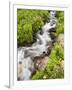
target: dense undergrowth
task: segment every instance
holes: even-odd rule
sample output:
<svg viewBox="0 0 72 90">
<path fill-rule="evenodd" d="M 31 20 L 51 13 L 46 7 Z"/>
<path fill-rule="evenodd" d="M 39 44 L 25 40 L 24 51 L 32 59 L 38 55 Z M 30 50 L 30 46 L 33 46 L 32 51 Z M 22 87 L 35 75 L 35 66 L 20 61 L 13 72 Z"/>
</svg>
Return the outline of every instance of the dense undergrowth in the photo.
<svg viewBox="0 0 72 90">
<path fill-rule="evenodd" d="M 26 10 L 22 9 L 18 9 L 17 12 L 17 19 L 18 17 L 17 22 L 17 26 L 18 30 L 17 35 L 18 46 L 23 46 L 33 44 L 31 43 L 35 42 L 36 38 L 36 34 L 39 29 L 41 29 L 41 28 L 47 20 L 49 15 L 49 12 L 46 10 L 33 10 L 29 9 L 31 10 L 28 10 L 24 9 Z"/>
<path fill-rule="evenodd" d="M 49 11 L 45 10 L 30 10 L 18 9 L 17 12 L 17 21 L 18 19 L 17 23 L 17 27 L 18 29 L 17 34 L 17 38 L 18 46 L 20 46 L 31 45 L 34 41 L 35 43 L 36 37 L 36 32 L 39 30 L 41 30 L 41 28 L 47 21 L 49 17 Z M 46 68 L 43 70 L 37 70 L 36 72 L 32 77 L 33 80 L 40 79 L 53 79 L 60 78 L 64 78 L 64 68 L 61 67 L 61 63 L 64 59 L 64 49 L 60 43 L 56 41 L 54 44 L 54 45 L 51 51 L 51 54 L 48 56 L 49 58 Z M 64 34 L 64 12 L 62 11 L 57 11 L 56 15 L 57 21 L 56 31 L 55 34 L 57 37 L 61 34 Z"/>
<path fill-rule="evenodd" d="M 43 70 L 38 71 L 40 70 L 38 70 L 35 75 L 34 74 L 32 78 L 33 80 L 38 79 L 49 79 L 62 78 L 64 77 L 64 71 L 62 67 L 61 66 L 61 61 L 64 60 L 64 50 L 62 46 L 58 43 L 55 43 L 53 48 L 52 49 L 51 53 L 49 57 L 48 63 L 45 69 Z"/>
</svg>

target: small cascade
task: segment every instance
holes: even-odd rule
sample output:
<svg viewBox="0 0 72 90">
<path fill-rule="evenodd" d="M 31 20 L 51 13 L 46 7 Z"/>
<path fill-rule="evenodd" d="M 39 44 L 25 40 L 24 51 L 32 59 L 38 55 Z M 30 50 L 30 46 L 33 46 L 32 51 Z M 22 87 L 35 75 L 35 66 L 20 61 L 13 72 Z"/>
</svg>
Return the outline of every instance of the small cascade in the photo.
<svg viewBox="0 0 72 90">
<path fill-rule="evenodd" d="M 49 22 L 45 22 L 47 23 L 42 27 L 42 30 L 39 30 L 37 33 L 37 39 L 35 43 L 33 43 L 31 47 L 24 47 L 18 48 L 18 56 L 17 54 L 18 58 L 18 65 L 22 64 L 22 73 L 20 73 L 19 74 L 20 70 L 18 70 L 18 77 L 17 75 L 18 79 L 19 80 L 30 80 L 31 76 L 35 69 L 33 60 L 35 57 L 39 57 L 44 55 L 42 54 L 47 54 L 50 47 L 52 43 L 52 38 L 51 40 L 50 32 L 53 32 L 54 28 L 55 30 L 57 20 L 56 19 L 55 14 L 56 16 L 56 11 L 50 11 Z"/>
</svg>

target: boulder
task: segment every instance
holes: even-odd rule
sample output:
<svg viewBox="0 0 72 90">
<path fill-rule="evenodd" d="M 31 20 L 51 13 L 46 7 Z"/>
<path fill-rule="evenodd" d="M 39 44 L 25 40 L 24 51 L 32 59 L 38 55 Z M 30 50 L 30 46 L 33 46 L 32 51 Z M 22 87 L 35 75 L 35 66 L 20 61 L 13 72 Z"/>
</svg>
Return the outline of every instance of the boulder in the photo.
<svg viewBox="0 0 72 90">
<path fill-rule="evenodd" d="M 23 72 L 24 70 L 24 66 L 21 62 L 17 64 L 17 80 L 24 80 Z"/>
<path fill-rule="evenodd" d="M 35 66 L 35 68 L 38 70 L 44 70 L 47 65 L 48 61 L 48 56 L 46 56 L 42 58 L 37 58 L 39 57 L 35 58 L 34 62 Z"/>
</svg>

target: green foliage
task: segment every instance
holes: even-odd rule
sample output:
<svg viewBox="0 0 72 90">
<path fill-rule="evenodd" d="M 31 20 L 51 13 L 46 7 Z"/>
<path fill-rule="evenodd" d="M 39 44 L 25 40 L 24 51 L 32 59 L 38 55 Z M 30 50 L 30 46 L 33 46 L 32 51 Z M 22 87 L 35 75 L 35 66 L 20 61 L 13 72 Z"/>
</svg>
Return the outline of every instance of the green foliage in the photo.
<svg viewBox="0 0 72 90">
<path fill-rule="evenodd" d="M 59 43 L 55 43 L 54 47 L 52 49 L 51 53 L 49 57 L 49 61 L 47 66 L 46 69 L 49 74 L 50 75 L 46 77 L 49 78 L 63 78 L 64 76 L 64 72 L 63 68 L 61 68 L 60 64 L 61 66 L 61 61 L 64 60 L 64 49 Z"/>
<path fill-rule="evenodd" d="M 31 44 L 36 41 L 35 40 L 34 38 L 37 32 L 44 24 L 47 20 L 48 18 L 49 12 L 46 10 L 33 10 L 29 9 L 31 10 L 27 9 L 17 9 L 17 28 L 18 28 L 17 32 L 18 30 L 17 35 L 18 46 L 22 46 L 26 45 Z"/>
<path fill-rule="evenodd" d="M 62 46 L 58 43 L 55 43 L 54 47 L 52 49 L 51 53 L 49 57 L 48 63 L 45 69 L 40 71 L 37 71 L 35 75 L 34 74 L 32 78 L 33 80 L 37 79 L 50 79 L 63 78 L 64 76 L 64 71 L 62 67 L 61 69 L 61 61 L 64 60 L 64 50 Z M 44 77 L 45 77 L 46 78 L 44 78 Z"/>
<path fill-rule="evenodd" d="M 34 80 L 43 79 L 44 73 L 44 71 L 37 71 L 35 75 L 32 76 L 32 80 Z"/>
<path fill-rule="evenodd" d="M 34 28 L 32 28 L 35 34 L 44 24 L 44 23 L 40 17 L 39 17 L 36 19 L 35 20 L 33 24 L 32 23 L 33 27 Z"/>
<path fill-rule="evenodd" d="M 51 53 L 48 60 L 48 63 L 45 69 L 43 70 L 38 71 L 40 70 L 38 70 L 35 75 L 32 76 L 33 81 L 34 80 L 38 79 L 36 80 L 41 79 L 57 79 L 64 78 L 64 70 L 61 66 L 61 63 L 64 59 L 64 49 L 61 45 L 60 43 L 56 42 L 53 47 L 51 51 Z M 59 34 L 64 33 L 64 12 L 62 11 L 57 11 L 56 17 L 57 19 L 56 33 L 53 34 L 57 34 L 55 35 L 59 36 Z"/>
<path fill-rule="evenodd" d="M 64 33 L 64 11 L 58 11 L 56 16 L 57 18 L 57 23 L 56 32 L 58 36 L 60 33 Z"/>
<path fill-rule="evenodd" d="M 35 42 L 36 34 L 39 29 L 41 29 L 41 28 L 45 23 L 48 19 L 49 13 L 49 11 L 45 10 L 33 10 L 29 9 L 31 10 L 27 9 L 28 10 L 24 9 L 17 9 L 17 40 L 18 46 L 23 46 L 27 45 L 26 46 L 31 44 Z M 41 71 L 37 70 L 36 72 L 32 77 L 33 80 L 44 79 L 50 79 L 63 78 L 64 76 L 64 70 L 61 66 L 61 61 L 64 60 L 64 48 L 60 45 L 61 44 L 56 42 L 53 47 L 50 54 L 48 61 L 48 63 L 45 69 L 43 70 L 39 70 Z M 57 36 L 59 36 L 59 34 L 64 33 L 64 12 L 62 11 L 57 11 L 56 17 L 57 19 L 56 33 L 53 33 Z"/>
<path fill-rule="evenodd" d="M 55 43 L 53 48 L 52 49 L 51 53 L 49 57 L 52 59 L 54 59 L 54 60 L 57 65 L 58 61 L 59 61 L 59 62 L 64 59 L 64 49 L 59 43 Z"/>
<path fill-rule="evenodd" d="M 30 24 L 27 24 L 23 25 L 22 30 L 21 31 L 21 26 L 20 28 L 18 24 L 18 38 L 17 36 L 18 41 L 18 45 L 21 46 L 23 43 L 25 46 L 26 42 L 28 44 L 33 41 L 32 38 L 33 40 L 32 31 L 32 25 Z"/>
</svg>

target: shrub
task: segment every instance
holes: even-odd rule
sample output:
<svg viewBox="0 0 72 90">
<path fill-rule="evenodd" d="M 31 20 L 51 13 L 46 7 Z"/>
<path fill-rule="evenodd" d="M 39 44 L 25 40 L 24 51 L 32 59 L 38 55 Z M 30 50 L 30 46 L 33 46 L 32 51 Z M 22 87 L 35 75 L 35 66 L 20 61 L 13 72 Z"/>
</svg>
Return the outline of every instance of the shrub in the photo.
<svg viewBox="0 0 72 90">
<path fill-rule="evenodd" d="M 47 20 L 49 15 L 49 12 L 46 10 L 33 10 L 29 9 L 31 10 L 27 9 L 17 9 L 17 36 L 18 46 L 22 46 L 26 45 L 31 44 L 36 41 L 35 40 L 36 36 L 35 38 L 37 32 L 44 24 Z"/>
<path fill-rule="evenodd" d="M 64 12 L 62 11 L 58 11 L 56 15 L 57 21 L 56 32 L 58 36 L 60 33 L 64 33 Z"/>
<path fill-rule="evenodd" d="M 59 78 L 57 79 L 62 78 L 64 77 L 64 70 L 65 69 L 61 68 L 60 64 L 61 66 L 61 61 L 64 60 L 64 50 L 62 46 L 58 43 L 55 43 L 54 47 L 52 49 L 51 53 L 49 57 L 48 63 L 45 69 L 40 71 L 37 71 L 35 75 L 33 75 L 32 79 L 34 80 L 39 79 L 54 79 Z M 44 77 L 45 75 L 45 78 Z"/>
<path fill-rule="evenodd" d="M 45 69 L 43 70 L 39 70 L 41 71 L 37 70 L 36 74 L 33 75 L 32 78 L 34 80 L 38 79 L 36 80 L 41 79 L 57 79 L 64 78 L 64 70 L 61 65 L 61 64 L 64 59 L 64 49 L 61 45 L 61 44 L 57 42 L 55 43 L 54 44 L 54 45 L 49 56 L 48 63 Z M 56 17 L 57 19 L 56 33 L 53 33 L 57 35 L 55 36 L 59 36 L 59 34 L 64 33 L 64 12 L 62 11 L 57 11 Z"/>
<path fill-rule="evenodd" d="M 20 28 L 18 24 L 18 38 L 17 36 L 18 41 L 18 45 L 21 46 L 27 44 L 28 44 L 33 41 L 32 30 L 32 25 L 30 24 L 27 24 L 23 25 L 22 30 L 21 27 Z"/>
</svg>

